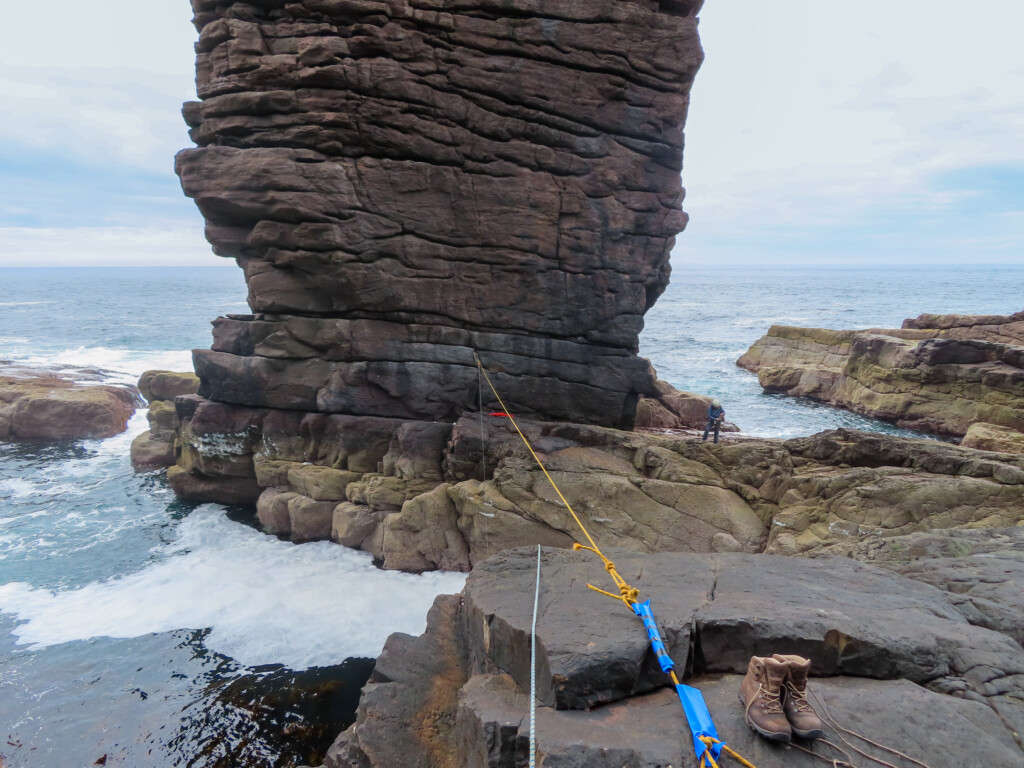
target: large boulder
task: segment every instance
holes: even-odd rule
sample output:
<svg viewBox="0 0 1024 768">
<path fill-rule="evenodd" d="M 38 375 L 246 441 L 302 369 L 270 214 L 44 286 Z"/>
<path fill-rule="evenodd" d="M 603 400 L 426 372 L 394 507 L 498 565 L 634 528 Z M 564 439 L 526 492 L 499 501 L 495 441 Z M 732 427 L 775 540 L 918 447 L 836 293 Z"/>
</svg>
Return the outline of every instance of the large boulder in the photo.
<svg viewBox="0 0 1024 768">
<path fill-rule="evenodd" d="M 20 368 L 0 374 L 0 440 L 55 440 L 108 438 L 125 431 L 129 419 L 140 402 L 138 393 L 134 388 L 112 385 L 76 383 L 74 379 L 52 372 L 35 372 Z"/>
<path fill-rule="evenodd" d="M 200 382 L 198 377 L 193 372 L 176 372 L 164 370 L 150 370 L 143 373 L 138 382 L 138 387 L 142 395 L 151 406 L 155 401 L 165 401 L 172 402 L 178 395 L 197 394 Z"/>
<path fill-rule="evenodd" d="M 212 349 L 194 352 L 201 394 L 215 400 L 251 407 L 451 422 L 480 401 L 494 405 L 475 368 L 475 353 L 490 368 L 510 408 L 536 417 L 630 427 L 639 396 L 657 394 L 651 369 L 636 353 L 643 316 L 667 285 L 673 240 L 686 224 L 680 174 L 689 89 L 703 57 L 695 17 L 701 2 L 482 0 L 460 3 L 400 0 L 219 2 L 192 0 L 199 37 L 196 64 L 199 101 L 184 106 L 195 147 L 178 153 L 176 168 L 186 194 L 195 199 L 216 254 L 235 259 L 244 270 L 252 313 L 217 319 Z"/>
<path fill-rule="evenodd" d="M 983 450 L 1006 453 L 1024 454 L 1024 432 L 996 425 L 979 422 L 975 422 L 970 426 L 961 442 L 961 446 Z"/>
</svg>

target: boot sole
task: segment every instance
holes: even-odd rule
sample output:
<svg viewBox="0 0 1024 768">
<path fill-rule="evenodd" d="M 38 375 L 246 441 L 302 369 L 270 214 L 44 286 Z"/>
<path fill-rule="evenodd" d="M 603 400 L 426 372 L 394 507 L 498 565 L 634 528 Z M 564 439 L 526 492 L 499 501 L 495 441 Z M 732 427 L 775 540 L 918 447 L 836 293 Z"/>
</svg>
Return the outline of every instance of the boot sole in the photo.
<svg viewBox="0 0 1024 768">
<path fill-rule="evenodd" d="M 783 743 L 787 743 L 791 741 L 791 735 L 784 732 L 771 732 L 763 730 L 745 716 L 745 721 L 749 727 L 762 737 L 768 740 Z M 737 697 L 745 708 L 746 704 L 741 695 Z"/>
<path fill-rule="evenodd" d="M 800 731 L 793 728 L 793 734 L 803 739 L 811 740 L 823 738 L 825 735 L 825 731 L 818 729 L 814 729 L 806 731 Z"/>
</svg>

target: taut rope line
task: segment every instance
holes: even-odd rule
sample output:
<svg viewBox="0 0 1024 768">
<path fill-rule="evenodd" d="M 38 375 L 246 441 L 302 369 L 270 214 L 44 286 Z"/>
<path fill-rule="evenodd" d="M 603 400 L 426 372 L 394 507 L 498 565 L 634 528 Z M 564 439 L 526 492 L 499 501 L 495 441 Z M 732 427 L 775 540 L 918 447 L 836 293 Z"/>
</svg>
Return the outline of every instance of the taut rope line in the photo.
<svg viewBox="0 0 1024 768">
<path fill-rule="evenodd" d="M 536 463 L 586 538 L 589 546 L 575 542 L 574 549 L 585 549 L 598 555 L 604 563 L 605 569 L 619 588 L 619 596 L 588 584 L 590 589 L 624 602 L 628 608 L 643 620 L 663 671 L 670 675 L 684 709 L 684 713 L 692 731 L 695 745 L 703 745 L 703 750 L 698 750 L 701 768 L 719 768 L 715 758 L 723 750 L 746 768 L 757 768 L 718 738 L 702 697 L 699 691 L 680 682 L 674 671 L 674 664 L 668 655 L 660 638 L 656 638 L 657 627 L 650 611 L 649 602 L 639 603 L 639 590 L 629 585 L 618 572 L 613 562 L 603 554 L 581 520 L 560 490 L 501 398 L 478 357 L 474 351 L 474 359 L 478 368 L 501 407 Z M 707 722 L 701 722 L 700 711 L 694 709 L 695 699 L 699 699 L 699 705 Z M 531 707 L 535 705 L 531 691 Z M 533 757 L 533 747 L 531 743 L 531 761 Z"/>
</svg>

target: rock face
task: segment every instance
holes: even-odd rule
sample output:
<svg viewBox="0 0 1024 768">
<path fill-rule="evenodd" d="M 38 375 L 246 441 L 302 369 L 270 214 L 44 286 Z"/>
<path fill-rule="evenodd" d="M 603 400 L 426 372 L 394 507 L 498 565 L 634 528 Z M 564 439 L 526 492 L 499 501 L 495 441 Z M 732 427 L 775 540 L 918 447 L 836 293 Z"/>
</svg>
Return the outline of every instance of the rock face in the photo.
<svg viewBox="0 0 1024 768">
<path fill-rule="evenodd" d="M 722 738 L 760 768 L 788 768 L 819 765 L 821 759 L 756 737 L 745 723 L 736 690 L 750 655 L 796 653 L 812 658 L 811 702 L 840 723 L 936 768 L 951 768 L 976 761 L 1008 768 L 1024 761 L 1020 734 L 1024 719 L 1024 650 L 1011 636 L 969 622 L 943 590 L 874 567 L 840 558 L 810 560 L 737 554 L 699 555 L 607 552 L 627 581 L 650 600 L 681 678 L 701 689 Z M 339 737 L 324 764 L 330 768 L 372 768 L 388 766 L 496 768 L 527 763 L 531 615 L 535 573 L 535 549 L 523 548 L 499 554 L 474 569 L 461 596 L 438 597 L 422 638 L 394 635 L 389 639 L 362 698 L 356 723 Z M 589 583 L 606 589 L 611 583 L 599 560 L 588 552 L 543 551 L 537 641 L 538 764 L 564 766 L 697 766 L 681 708 L 651 653 L 642 624 L 620 603 L 586 588 Z M 819 743 L 813 750 L 832 759 L 840 756 Z M 882 759 L 893 757 L 860 744 Z"/>
<path fill-rule="evenodd" d="M 1004 453 L 1013 453 L 1024 454 L 1024 432 L 981 422 L 975 422 L 970 426 L 960 444 L 966 447 Z"/>
<path fill-rule="evenodd" d="M 0 440 L 50 440 L 106 438 L 123 432 L 139 401 L 138 393 L 132 388 L 112 385 L 81 384 L 55 372 L 36 372 L 20 368 L 4 368 L 0 369 Z"/>
<path fill-rule="evenodd" d="M 177 396 L 197 393 L 199 384 L 198 376 L 190 372 L 175 372 L 158 370 L 144 372 L 139 381 L 139 389 L 149 405 L 147 416 L 151 428 L 134 439 L 131 448 L 131 461 L 137 472 L 170 467 L 176 463 L 175 441 L 177 436 L 178 424 L 173 403 Z"/>
<path fill-rule="evenodd" d="M 908 427 L 963 437 L 973 423 L 982 422 L 1015 430 L 1024 430 L 1024 311 L 1008 316 L 924 315 L 904 322 L 901 329 L 886 330 L 842 331 L 774 326 L 739 359 L 737 364 L 756 373 L 765 391 L 809 397 Z"/>
<path fill-rule="evenodd" d="M 450 422 L 477 406 L 480 390 L 473 352 L 491 367 L 511 410 L 544 418 L 629 427 L 640 395 L 657 396 L 652 370 L 636 354 L 643 315 L 667 285 L 669 251 L 687 219 L 681 210 L 682 133 L 690 85 L 703 57 L 695 26 L 700 0 L 467 0 L 324 0 L 236 2 L 192 0 L 198 30 L 197 81 L 200 99 L 183 110 L 197 148 L 180 152 L 176 165 L 183 187 L 206 217 L 208 238 L 219 255 L 236 259 L 245 272 L 253 314 L 224 316 L 215 325 L 213 348 L 194 353 L 201 394 L 216 401 L 257 408 Z"/>
</svg>

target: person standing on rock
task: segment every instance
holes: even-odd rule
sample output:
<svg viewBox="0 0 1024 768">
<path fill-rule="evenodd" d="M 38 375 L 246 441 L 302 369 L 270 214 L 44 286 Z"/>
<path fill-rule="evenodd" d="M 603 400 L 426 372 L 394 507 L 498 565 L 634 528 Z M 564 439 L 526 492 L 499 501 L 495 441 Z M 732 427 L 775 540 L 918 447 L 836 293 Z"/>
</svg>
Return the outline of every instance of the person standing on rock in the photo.
<svg viewBox="0 0 1024 768">
<path fill-rule="evenodd" d="M 713 399 L 707 411 L 707 422 L 705 430 L 703 434 L 702 442 L 706 442 L 710 431 L 714 430 L 714 443 L 718 443 L 720 429 L 724 419 L 725 412 L 718 399 Z"/>
</svg>

